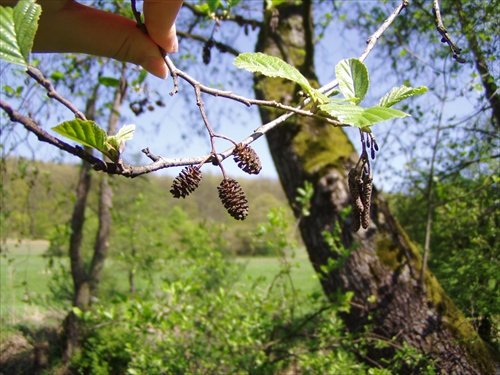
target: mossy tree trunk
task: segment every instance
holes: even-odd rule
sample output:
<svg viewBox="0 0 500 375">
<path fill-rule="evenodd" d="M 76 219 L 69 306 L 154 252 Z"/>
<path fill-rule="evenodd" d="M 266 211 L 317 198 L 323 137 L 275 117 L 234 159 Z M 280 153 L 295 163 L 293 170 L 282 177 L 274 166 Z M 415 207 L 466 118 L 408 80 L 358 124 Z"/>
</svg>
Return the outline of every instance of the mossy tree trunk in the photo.
<svg viewBox="0 0 500 375">
<path fill-rule="evenodd" d="M 314 269 L 319 273 L 324 292 L 333 300 L 337 292 L 354 291 L 351 312 L 344 317 L 347 327 L 352 331 L 363 332 L 368 326 L 374 336 L 390 339 L 396 337 L 398 342 L 405 342 L 436 361 L 441 374 L 470 374 L 493 373 L 495 364 L 492 353 L 479 338 L 463 315 L 446 295 L 431 272 L 425 272 L 424 289 L 418 284 L 422 261 L 418 251 L 395 220 L 383 198 L 374 190 L 370 227 L 355 233 L 351 229 L 351 217 L 347 213 L 350 202 L 347 179 L 347 174 L 357 161 L 358 155 L 343 130 L 311 118 L 295 117 L 267 134 L 267 138 L 271 153 L 288 200 L 299 218 L 301 210 L 295 206 L 296 190 L 309 180 L 314 186 L 314 195 L 311 201 L 311 215 L 300 220 L 300 230 Z M 267 23 L 261 29 L 256 50 L 279 57 L 299 68 L 306 77 L 315 81 L 313 35 L 311 5 L 310 0 L 298 6 L 288 2 L 279 7 L 279 26 L 274 32 Z M 255 93 L 258 98 L 272 99 L 289 104 L 298 103 L 297 86 L 284 80 L 256 77 Z M 265 124 L 281 114 L 273 109 L 261 108 L 262 119 Z M 368 353 L 371 360 L 390 355 L 393 351 L 372 349 Z M 335 251 L 324 239 L 324 232 L 334 233 L 337 242 Z M 345 258 L 339 249 L 350 250 Z M 417 369 L 407 369 L 408 373 L 416 373 Z"/>
</svg>

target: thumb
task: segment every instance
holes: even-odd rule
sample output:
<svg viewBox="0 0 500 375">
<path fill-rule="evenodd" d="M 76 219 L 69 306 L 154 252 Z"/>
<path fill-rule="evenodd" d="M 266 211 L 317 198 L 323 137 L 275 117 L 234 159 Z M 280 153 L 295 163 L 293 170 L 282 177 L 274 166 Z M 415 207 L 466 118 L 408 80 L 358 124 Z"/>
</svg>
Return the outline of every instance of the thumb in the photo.
<svg viewBox="0 0 500 375">
<path fill-rule="evenodd" d="M 158 0 L 146 0 L 144 4 L 144 13 L 145 23 L 149 34 L 153 41 L 157 43 L 161 47 L 168 53 L 175 53 L 178 49 L 178 42 L 176 32 L 175 21 L 181 6 L 182 6 L 182 0 L 157 1 Z"/>
<path fill-rule="evenodd" d="M 142 66 L 151 73 L 163 79 L 167 76 L 167 67 L 159 51 L 157 43 L 147 35 L 137 28 L 135 22 L 124 17 L 85 6 L 75 2 L 67 2 L 63 8 L 52 11 L 49 7 L 43 8 L 38 30 L 35 37 L 34 52 L 66 52 L 83 53 L 112 58 L 122 61 L 130 62 Z"/>
</svg>

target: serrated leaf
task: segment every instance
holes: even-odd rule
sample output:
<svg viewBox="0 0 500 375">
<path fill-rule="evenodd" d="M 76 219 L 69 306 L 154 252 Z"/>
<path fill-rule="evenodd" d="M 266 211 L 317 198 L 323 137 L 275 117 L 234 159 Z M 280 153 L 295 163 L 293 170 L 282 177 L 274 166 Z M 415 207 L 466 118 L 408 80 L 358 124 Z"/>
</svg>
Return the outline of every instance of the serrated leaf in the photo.
<svg viewBox="0 0 500 375">
<path fill-rule="evenodd" d="M 367 68 L 362 62 L 357 59 L 352 58 L 340 61 L 335 68 L 336 77 L 339 81 L 339 88 L 344 97 L 349 98 L 357 98 L 356 105 L 365 97 L 369 87 L 369 77 Z"/>
<path fill-rule="evenodd" d="M 0 57 L 6 61 L 12 63 L 20 65 L 26 66 L 26 63 L 23 58 L 17 46 L 17 41 L 15 35 L 15 31 L 13 17 L 13 9 L 9 7 L 0 6 Z"/>
<path fill-rule="evenodd" d="M 358 99 L 359 98 L 328 98 L 328 103 L 355 103 Z"/>
<path fill-rule="evenodd" d="M 370 126 L 377 123 L 390 120 L 396 118 L 402 118 L 410 116 L 402 111 L 390 108 L 380 107 L 373 107 L 365 109 L 365 108 L 355 105 L 326 104 L 321 106 L 318 108 L 332 116 L 337 118 L 342 122 L 354 126 L 362 128 Z"/>
<path fill-rule="evenodd" d="M 41 11 L 41 7 L 32 0 L 20 0 L 14 8 L 0 6 L 0 57 L 8 62 L 26 67 L 29 61 L 29 54 L 32 48 L 35 35 L 38 25 L 38 21 Z"/>
<path fill-rule="evenodd" d="M 27 63 L 29 62 L 29 55 L 32 49 L 35 36 L 38 26 L 38 22 L 41 12 L 41 5 L 36 4 L 34 0 L 21 0 L 14 8 L 14 19 L 17 37 L 21 53 Z"/>
<path fill-rule="evenodd" d="M 321 110 L 327 113 L 331 116 L 336 117 L 340 121 L 347 124 L 354 125 L 354 123 L 357 119 L 362 113 L 366 109 L 356 105 L 346 105 L 330 103 L 318 106 Z"/>
<path fill-rule="evenodd" d="M 106 132 L 93 121 L 89 120 L 85 121 L 78 119 L 64 122 L 51 129 L 66 137 L 82 144 L 96 149 L 106 154 L 107 154 L 106 140 L 107 136 Z"/>
<path fill-rule="evenodd" d="M 136 126 L 134 124 L 130 124 L 128 125 L 124 125 L 118 132 L 115 136 L 119 142 L 127 141 L 132 139 L 135 131 Z"/>
<path fill-rule="evenodd" d="M 422 86 L 415 88 L 404 86 L 398 86 L 400 87 L 395 87 L 388 93 L 382 97 L 377 105 L 381 107 L 390 107 L 395 104 L 409 97 L 420 95 L 425 93 L 429 90 L 426 86 Z"/>
<path fill-rule="evenodd" d="M 317 96 L 314 89 L 311 86 L 308 80 L 294 67 L 279 58 L 265 54 L 258 52 L 260 53 L 245 53 L 241 54 L 235 58 L 234 63 L 235 66 L 253 73 L 260 73 L 269 77 L 275 77 L 287 79 L 297 83 L 315 100 Z"/>
<path fill-rule="evenodd" d="M 396 109 L 381 107 L 370 107 L 365 110 L 362 114 L 360 118 L 355 125 L 359 127 L 371 126 L 373 124 L 398 118 L 402 118 L 409 117 L 410 115 L 402 111 Z"/>
<path fill-rule="evenodd" d="M 107 137 L 106 142 L 107 156 L 114 161 L 117 161 L 119 156 L 123 151 L 125 147 L 125 142 L 133 138 L 133 135 L 135 131 L 135 125 L 131 124 L 129 125 L 124 125 L 115 136 L 111 136 Z"/>
</svg>

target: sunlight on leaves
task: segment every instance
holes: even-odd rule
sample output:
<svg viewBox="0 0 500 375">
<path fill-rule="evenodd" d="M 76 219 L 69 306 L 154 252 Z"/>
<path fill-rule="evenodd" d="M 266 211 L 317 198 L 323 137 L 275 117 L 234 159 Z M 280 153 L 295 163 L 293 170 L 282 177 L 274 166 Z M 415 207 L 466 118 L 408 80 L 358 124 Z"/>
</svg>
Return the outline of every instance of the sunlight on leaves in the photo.
<svg viewBox="0 0 500 375">
<path fill-rule="evenodd" d="M 304 91 L 315 100 L 317 99 L 317 92 L 312 87 L 307 79 L 294 67 L 279 58 L 261 53 L 243 53 L 236 57 L 234 61 L 235 66 L 253 73 L 260 73 L 266 76 L 282 78 L 290 80 L 299 84 Z"/>
<path fill-rule="evenodd" d="M 377 106 L 384 107 L 390 107 L 395 104 L 405 99 L 417 95 L 425 94 L 428 90 L 428 88 L 424 86 L 420 86 L 416 88 L 409 87 L 405 86 L 398 86 L 400 87 L 395 87 L 388 93 L 381 98 Z"/>
<path fill-rule="evenodd" d="M 0 58 L 8 62 L 26 67 L 29 62 L 29 55 L 31 51 L 41 12 L 41 7 L 32 0 L 23 0 L 18 2 L 14 8 L 0 6 Z"/>
<path fill-rule="evenodd" d="M 93 121 L 85 121 L 78 119 L 64 122 L 51 129 L 66 137 L 82 144 L 86 146 L 94 148 L 104 153 L 108 152 L 107 151 L 105 144 L 107 136 L 106 132 Z"/>
<path fill-rule="evenodd" d="M 339 89 L 346 99 L 356 98 L 356 105 L 365 97 L 369 87 L 369 77 L 367 68 L 362 62 L 357 59 L 352 58 L 343 60 L 338 63 L 335 68 L 336 77 L 339 81 Z"/>
</svg>

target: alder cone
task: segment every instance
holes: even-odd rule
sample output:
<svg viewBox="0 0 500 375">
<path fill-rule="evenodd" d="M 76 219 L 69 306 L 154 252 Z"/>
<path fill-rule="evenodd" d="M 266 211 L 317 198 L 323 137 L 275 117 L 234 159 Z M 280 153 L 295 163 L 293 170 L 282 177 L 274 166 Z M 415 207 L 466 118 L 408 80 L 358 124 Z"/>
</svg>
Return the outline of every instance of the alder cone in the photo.
<svg viewBox="0 0 500 375">
<path fill-rule="evenodd" d="M 198 167 L 189 166 L 183 169 L 179 175 L 174 179 L 172 186 L 171 192 L 174 198 L 184 198 L 191 193 L 198 187 L 201 180 L 202 176 L 201 172 Z"/>
<path fill-rule="evenodd" d="M 228 212 L 234 219 L 239 220 L 244 220 L 248 214 L 248 202 L 244 193 L 241 187 L 237 181 L 231 178 L 225 178 L 220 184 L 218 188 L 219 196 L 222 203 Z"/>
<path fill-rule="evenodd" d="M 261 162 L 257 154 L 254 149 L 247 145 L 238 144 L 233 150 L 234 160 L 237 164 L 240 169 L 249 174 L 257 174 L 261 171 L 262 167 Z"/>
</svg>

